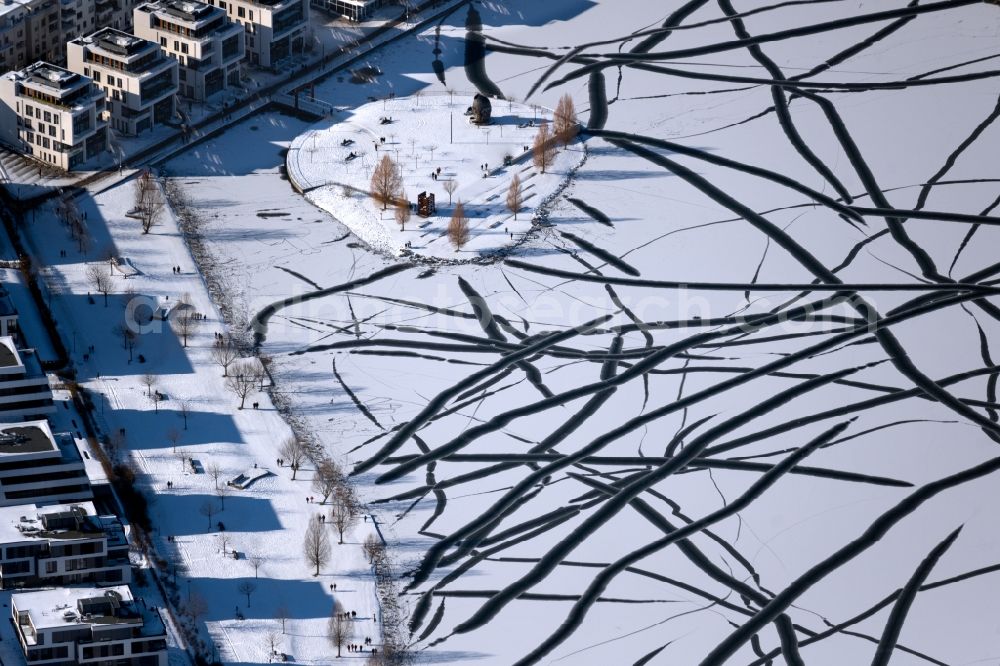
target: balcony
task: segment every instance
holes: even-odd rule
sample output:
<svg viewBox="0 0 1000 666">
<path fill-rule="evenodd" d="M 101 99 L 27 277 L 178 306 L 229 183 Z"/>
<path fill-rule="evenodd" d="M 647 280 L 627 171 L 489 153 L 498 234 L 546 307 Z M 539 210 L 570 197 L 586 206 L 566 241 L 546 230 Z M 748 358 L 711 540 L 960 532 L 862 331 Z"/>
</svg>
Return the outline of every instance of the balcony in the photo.
<svg viewBox="0 0 1000 666">
<path fill-rule="evenodd" d="M 170 79 L 163 80 L 154 82 L 142 88 L 140 96 L 140 104 L 144 106 L 157 100 L 167 94 L 172 94 L 176 93 L 177 87 L 175 83 Z"/>
</svg>

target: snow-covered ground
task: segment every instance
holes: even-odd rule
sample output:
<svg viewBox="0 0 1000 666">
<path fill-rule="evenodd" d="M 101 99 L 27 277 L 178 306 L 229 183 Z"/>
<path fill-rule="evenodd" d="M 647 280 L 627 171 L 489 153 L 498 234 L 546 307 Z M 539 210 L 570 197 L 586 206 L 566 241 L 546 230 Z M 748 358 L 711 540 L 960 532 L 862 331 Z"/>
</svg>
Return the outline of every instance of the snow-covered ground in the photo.
<svg viewBox="0 0 1000 666">
<path fill-rule="evenodd" d="M 290 145 L 307 158 L 311 126 L 277 113 L 261 114 L 165 165 L 198 217 L 211 261 L 204 268 L 240 330 L 251 320 L 274 369 L 277 393 L 354 477 L 393 548 L 411 612 L 414 652 L 434 663 L 677 664 L 764 663 L 795 647 L 808 665 L 872 663 L 878 644 L 892 648 L 892 664 L 995 662 L 999 545 L 995 535 L 996 339 L 996 178 L 996 83 L 989 71 L 1000 26 L 998 7 L 988 4 L 878 2 L 738 5 L 746 25 L 726 20 L 729 3 L 691 3 L 677 16 L 653 2 L 478 2 L 366 59 L 385 74 L 361 85 L 341 76 L 316 87 L 316 97 L 353 113 L 374 99 L 475 89 L 550 108 L 568 92 L 590 131 L 586 161 L 548 213 L 549 224 L 503 263 L 425 267 L 373 252 L 337 220 L 294 193 L 281 171 Z M 121 419 L 158 495 L 153 515 L 176 540 L 199 590 L 218 593 L 207 627 L 231 661 L 257 662 L 277 589 L 302 590 L 304 603 L 291 650 L 297 661 L 330 661 L 317 585 L 345 577 L 372 598 L 358 548 L 342 548 L 320 583 L 309 577 L 295 536 L 311 512 L 300 484 L 279 473 L 248 490 L 249 513 L 227 496 L 237 542 L 265 540 L 275 559 L 244 623 L 232 619 L 235 581 L 249 572 L 222 558 L 191 497 L 213 496 L 205 475 L 184 475 L 161 432 L 170 402 L 155 415 L 119 345 L 110 340 L 99 352 L 110 368 L 87 381 L 118 400 L 111 429 Z M 267 467 L 286 428 L 271 408 L 238 412 L 206 355 L 218 319 L 182 241 L 168 223 L 144 239 L 124 217 L 129 193 L 123 188 L 99 196 L 89 218 L 101 212 L 118 246 L 143 272 L 140 292 L 163 297 L 188 291 L 209 320 L 187 351 L 168 335 L 140 346 L 168 394 L 196 400 L 210 437 L 181 443 L 201 460 L 215 454 L 235 476 L 256 462 Z M 96 321 L 104 306 L 86 304 L 82 265 L 58 259 L 57 230 L 40 223 L 35 237 L 41 252 L 73 287 L 60 306 Z M 595 62 L 629 53 L 604 70 L 559 81 L 590 61 L 565 62 L 528 98 L 540 75 L 573 47 L 619 38 L 583 50 Z M 713 519 L 671 545 L 663 536 L 707 515 Z M 774 81 L 785 91 L 789 114 L 775 115 Z M 770 37 L 750 53 L 742 29 Z M 876 337 L 865 321 L 874 309 L 883 320 Z M 480 32 L 492 50 L 479 59 Z M 666 20 L 682 27 L 654 34 Z"/>
<path fill-rule="evenodd" d="M 319 124 L 298 137 L 287 152 L 288 175 L 309 200 L 330 213 L 374 249 L 394 255 L 406 248 L 416 255 L 457 259 L 493 254 L 523 239 L 539 206 L 548 201 L 583 159 L 583 144 L 575 143 L 556 151 L 544 171 L 532 165 L 531 147 L 541 124 L 551 124 L 551 111 L 512 102 L 495 100 L 491 122 L 481 127 L 471 123 L 465 115 L 474 95 L 449 93 L 396 97 L 363 105 L 341 122 Z M 398 225 L 392 207 L 384 211 L 369 195 L 373 171 L 386 154 L 401 170 L 404 198 L 416 205 L 419 192 L 435 195 L 437 213 L 426 218 L 414 214 L 408 225 Z M 468 219 L 469 242 L 457 249 L 449 242 L 448 227 L 453 207 L 461 201 Z M 521 180 L 523 207 L 517 216 L 508 208 L 507 197 L 514 175 Z M 455 192 L 448 194 L 444 184 L 454 182 Z"/>
<path fill-rule="evenodd" d="M 358 546 L 372 526 L 364 521 L 338 546 L 333 532 L 333 557 L 316 578 L 302 554 L 302 540 L 307 524 L 328 508 L 308 501 L 312 468 L 303 469 L 294 482 L 287 467 L 277 467 L 278 447 L 292 433 L 263 392 L 250 395 L 246 409 L 238 410 L 239 401 L 225 386 L 221 368 L 210 360 L 216 333 L 225 330 L 171 214 L 148 235 L 141 234 L 137 221 L 124 215 L 134 205 L 131 182 L 96 197 L 79 199 L 98 249 L 82 258 L 53 214 L 39 214 L 29 236 L 37 256 L 50 265 L 49 284 L 60 287 L 52 299 L 53 313 L 64 327 L 71 322 L 76 336 L 67 336 L 83 385 L 103 396 L 97 418 L 109 436 L 125 429 L 127 456 L 139 472 L 140 487 L 149 495 L 157 551 L 181 572 L 176 576 L 181 613 L 196 596 L 208 602 L 203 618 L 209 637 L 205 654 L 210 655 L 212 642 L 224 663 L 266 663 L 269 659 L 268 633 L 281 630 L 279 608 L 288 607 L 290 617 L 279 648 L 297 663 L 327 663 L 326 625 L 335 596 L 331 585 L 338 583 L 336 599 L 357 614 L 357 638 L 378 637 L 377 606 L 367 563 Z M 185 346 L 167 323 L 155 322 L 140 337 L 132 359 L 114 330 L 124 321 L 128 309 L 170 302 L 183 298 L 206 316 Z M 125 279 L 116 270 L 107 306 L 87 278 L 88 265 L 110 270 L 107 262 L 99 260 L 113 248 L 116 256 L 127 258 L 139 273 Z M 254 467 L 271 473 L 243 490 L 228 488 L 225 482 Z M 156 406 L 142 379 L 150 372 L 163 399 Z M 256 586 L 248 604 L 238 587 L 248 580 Z M 256 574 L 249 558 L 256 554 L 264 559 Z M 210 473 L 213 464 L 221 468 L 218 484 Z M 211 519 L 202 511 L 205 504 L 213 507 Z M 222 536 L 229 538 L 224 556 Z"/>
</svg>

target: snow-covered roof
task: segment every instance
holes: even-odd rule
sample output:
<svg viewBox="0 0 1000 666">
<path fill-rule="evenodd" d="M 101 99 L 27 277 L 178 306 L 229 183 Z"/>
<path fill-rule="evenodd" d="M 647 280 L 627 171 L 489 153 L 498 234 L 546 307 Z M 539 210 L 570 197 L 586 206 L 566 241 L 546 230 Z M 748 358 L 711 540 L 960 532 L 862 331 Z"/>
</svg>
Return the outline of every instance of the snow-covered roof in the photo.
<svg viewBox="0 0 1000 666">
<path fill-rule="evenodd" d="M 34 454 L 54 452 L 58 451 L 57 443 L 46 419 L 21 423 L 14 423 L 0 424 L 0 458 Z"/>
<path fill-rule="evenodd" d="M 18 612 L 26 612 L 36 630 L 59 627 L 63 627 L 69 624 L 107 624 L 113 622 L 119 624 L 129 623 L 140 624 L 144 623 L 145 618 L 136 606 L 132 592 L 128 584 L 109 587 L 58 588 L 17 594 L 12 595 L 12 603 Z M 111 614 L 117 612 L 117 616 Z"/>
<path fill-rule="evenodd" d="M 85 501 L 69 504 L 58 504 L 41 507 L 23 506 L 0 507 L 0 544 L 42 538 L 63 540 L 85 538 L 92 538 L 104 531 L 103 523 L 96 519 L 96 510 L 92 502 Z M 83 520 L 71 526 L 66 519 L 70 519 L 75 523 L 77 517 L 90 520 Z"/>
</svg>

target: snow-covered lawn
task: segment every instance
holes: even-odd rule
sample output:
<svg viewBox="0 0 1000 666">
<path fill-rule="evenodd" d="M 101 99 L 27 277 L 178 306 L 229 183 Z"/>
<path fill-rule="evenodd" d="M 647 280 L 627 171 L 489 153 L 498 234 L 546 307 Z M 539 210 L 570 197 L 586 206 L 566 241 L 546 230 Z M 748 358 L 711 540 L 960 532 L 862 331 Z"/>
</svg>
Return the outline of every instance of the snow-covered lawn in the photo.
<svg viewBox="0 0 1000 666">
<path fill-rule="evenodd" d="M 417 255 L 461 259 L 495 253 L 521 239 L 531 228 L 536 208 L 546 202 L 584 157 L 582 144 L 576 143 L 558 151 L 544 171 L 533 165 L 531 147 L 541 124 L 552 124 L 550 110 L 503 100 L 493 100 L 492 122 L 481 127 L 469 122 L 464 110 L 472 104 L 472 93 L 438 93 L 371 102 L 352 111 L 342 122 L 319 124 L 296 138 L 288 152 L 287 163 L 290 178 L 306 195 L 309 200 L 330 213 L 376 250 L 396 254 L 405 247 Z M 401 229 L 390 206 L 386 211 L 370 197 L 372 172 L 387 154 L 402 171 L 404 197 L 415 206 L 420 193 L 434 194 L 438 211 L 426 218 L 416 215 Z M 462 201 L 470 234 L 469 242 L 459 250 L 451 244 L 447 232 L 454 205 Z M 507 196 L 514 174 L 521 180 L 523 208 L 516 217 L 507 206 Z M 454 182 L 455 191 L 449 195 L 445 184 Z"/>
<path fill-rule="evenodd" d="M 334 289 L 406 261 L 369 251 L 335 216 L 369 242 L 379 228 L 390 252 L 420 232 L 356 224 L 331 205 L 334 217 L 295 194 L 280 172 L 291 144 L 297 169 L 340 165 L 342 136 L 316 129 L 277 113 L 261 114 L 167 164 L 200 220 L 214 287 L 241 324 L 272 305 L 260 351 L 272 357 L 278 392 L 335 459 L 360 470 L 355 479 L 402 567 L 426 565 L 411 597 L 414 648 L 436 664 L 698 664 L 773 599 L 924 484 L 995 459 L 995 356 L 995 292 L 913 313 L 911 301 L 932 283 L 926 261 L 957 280 L 993 280 L 998 226 L 909 217 L 904 228 L 928 259 L 893 238 L 880 212 L 850 223 L 816 198 L 837 196 L 834 179 L 863 207 L 881 194 L 896 208 L 995 216 L 995 79 L 848 92 L 817 89 L 844 121 L 842 130 L 813 101 L 795 96 L 789 108 L 796 127 L 829 173 L 806 161 L 775 117 L 768 72 L 742 48 L 655 64 L 718 77 L 757 77 L 766 83 L 710 81 L 618 65 L 535 94 L 530 101 L 551 108 L 564 91 L 573 95 L 583 121 L 608 111 L 607 128 L 637 136 L 588 137 L 588 158 L 549 212 L 548 225 L 515 250 L 515 264 L 413 266 L 342 292 Z M 169 332 L 141 343 L 148 362 L 138 371 L 114 339 L 98 341 L 103 377 L 84 380 L 111 396 L 110 431 L 127 426 L 132 449 L 157 494 L 158 543 L 190 566 L 193 592 L 214 594 L 207 626 L 229 661 L 258 661 L 281 594 L 301 596 L 304 610 L 286 649 L 298 661 L 331 661 L 322 633 L 331 580 L 348 587 L 347 607 L 364 613 L 374 600 L 358 548 L 345 546 L 320 580 L 309 577 L 297 536 L 312 512 L 307 481 L 291 483 L 284 469 L 227 498 L 223 519 L 239 552 L 263 543 L 272 551 L 245 621 L 234 620 L 237 581 L 252 576 L 245 562 L 224 558 L 199 504 L 215 497 L 211 479 L 183 471 L 164 433 L 182 396 L 198 408 L 180 447 L 201 462 L 218 459 L 230 476 L 271 463 L 287 429 L 263 396 L 260 410 L 237 411 L 207 355 L 219 320 L 171 222 L 142 238 L 127 218 L 128 190 L 100 194 L 89 210 L 143 274 L 127 281 L 158 300 L 187 291 L 208 320 L 186 351 Z M 941 540 L 963 525 L 909 609 L 891 663 L 986 663 L 995 658 L 996 565 L 995 474 L 970 480 L 931 497 L 785 605 L 806 664 L 870 664 L 892 608 L 881 601 L 903 587 Z M 653 2 L 480 2 L 368 59 L 385 74 L 363 85 L 336 78 L 317 86 L 316 97 L 354 113 L 419 118 L 432 112 L 360 109 L 392 92 L 400 105 L 447 99 L 446 89 L 493 88 L 522 101 L 540 73 L 573 46 L 661 26 L 666 10 Z M 980 3 L 914 17 L 857 49 L 890 19 L 760 44 L 790 78 L 847 54 L 848 59 L 807 78 L 830 82 L 887 81 L 984 69 L 996 48 L 996 7 Z M 829 296 L 836 287 L 801 288 L 815 279 L 806 255 L 858 288 L 881 314 L 909 314 L 887 325 L 907 354 L 904 360 L 856 325 L 858 312 L 842 302 L 827 303 L 821 317 L 721 335 L 741 315 L 763 315 Z M 62 230 L 42 219 L 34 232 L 37 247 L 68 287 L 56 299 L 59 319 L 78 322 L 91 341 L 107 334 L 121 305 L 87 304 L 83 264 L 57 258 Z M 750 34 L 761 34 L 881 11 L 887 3 L 740 6 Z M 680 543 L 648 550 L 676 528 L 730 506 L 769 470 L 838 423 L 846 430 L 744 506 Z M 652 51 L 707 47 L 737 39 L 718 4 L 697 10 Z M 771 622 L 728 661 L 748 664 L 782 646 Z M 907 362 L 948 389 L 979 418 L 915 389 Z M 154 414 L 136 374 L 153 368 L 168 399 Z M 468 37 L 481 27 L 497 50 L 467 62 Z M 395 141 L 403 165 L 416 154 L 415 184 L 431 170 L 401 133 Z M 643 37 L 588 48 L 588 58 L 629 52 Z M 660 479 L 651 476 L 690 450 L 701 456 Z M 484 184 L 472 156 L 468 197 L 482 197 Z M 866 161 L 870 178 L 847 155 L 848 135 Z M 857 617 L 847 630 L 813 641 L 811 635 Z M 772 170 L 799 188 L 750 172 L 746 165 Z M 441 561 L 427 554 L 446 538 L 452 542 Z M 676 140 L 678 150 L 642 144 L 647 139 Z M 376 216 L 370 201 L 358 195 L 353 205 Z M 454 255 L 441 238 L 429 253 Z M 566 62 L 550 81 L 583 64 Z M 366 190 L 362 164 L 350 172 Z M 553 636 L 544 656 L 528 655 Z"/>
<path fill-rule="evenodd" d="M 50 265 L 50 284 L 59 286 L 51 304 L 63 330 L 75 330 L 75 337 L 67 336 L 84 386 L 104 396 L 98 415 L 108 436 L 126 430 L 125 454 L 139 472 L 139 485 L 149 497 L 157 551 L 180 570 L 176 578 L 181 612 L 192 595 L 208 602 L 203 621 L 224 663 L 265 663 L 269 661 L 267 633 L 280 628 L 279 607 L 287 606 L 290 618 L 279 648 L 299 663 L 326 663 L 331 648 L 326 639 L 326 625 L 335 595 L 330 585 L 338 583 L 337 600 L 357 614 L 358 639 L 379 636 L 371 617 L 378 612 L 368 567 L 359 545 L 372 525 L 361 522 L 338 547 L 332 527 L 333 558 L 316 578 L 303 557 L 302 541 L 306 526 L 327 508 L 307 501 L 313 469 L 307 465 L 293 482 L 288 467 L 277 467 L 278 447 L 292 433 L 264 393 L 251 394 L 243 411 L 237 398 L 226 389 L 221 369 L 210 358 L 216 333 L 225 331 L 171 214 L 148 235 L 141 234 L 138 221 L 124 215 L 134 205 L 131 181 L 92 199 L 80 198 L 96 248 L 83 259 L 51 211 L 39 212 L 30 233 L 35 252 Z M 168 325 L 157 322 L 140 336 L 132 361 L 113 329 L 122 322 L 129 301 L 141 308 L 183 297 L 205 316 L 186 347 Z M 88 264 L 109 270 L 108 262 L 98 261 L 113 245 L 116 256 L 127 257 L 139 273 L 126 279 L 116 271 L 107 307 L 85 275 Z M 226 487 L 226 481 L 254 468 L 271 472 L 244 490 Z M 163 400 L 155 405 L 141 379 L 151 372 Z M 256 586 L 249 603 L 238 587 L 247 580 Z M 264 558 L 256 576 L 248 556 Z M 211 476 L 214 465 L 221 467 L 218 485 Z M 223 555 L 223 536 L 230 540 Z"/>
</svg>

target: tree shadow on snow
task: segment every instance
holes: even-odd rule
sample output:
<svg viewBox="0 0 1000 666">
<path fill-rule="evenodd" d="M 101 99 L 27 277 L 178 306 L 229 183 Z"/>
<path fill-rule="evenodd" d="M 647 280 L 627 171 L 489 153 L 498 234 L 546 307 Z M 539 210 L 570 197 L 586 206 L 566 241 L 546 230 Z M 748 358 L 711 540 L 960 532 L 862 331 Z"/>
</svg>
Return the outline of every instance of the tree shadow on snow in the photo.
<svg viewBox="0 0 1000 666">
<path fill-rule="evenodd" d="M 270 500 L 238 493 L 253 493 L 253 489 L 244 491 L 233 489 L 224 501 L 225 510 L 219 510 L 223 504 L 217 496 L 204 494 L 178 494 L 170 495 L 168 500 L 162 503 L 169 505 L 169 511 L 162 511 L 160 506 L 154 506 L 153 511 L 158 514 L 156 522 L 162 533 L 180 537 L 218 531 L 218 523 L 223 523 L 227 532 L 248 532 L 255 533 L 282 530 L 282 526 Z M 202 506 L 210 504 L 214 509 L 210 524 L 208 517 L 201 512 Z M 205 466 L 209 461 L 201 458 L 199 461 Z M 224 483 L 224 479 L 220 478 L 220 483 Z"/>
</svg>

